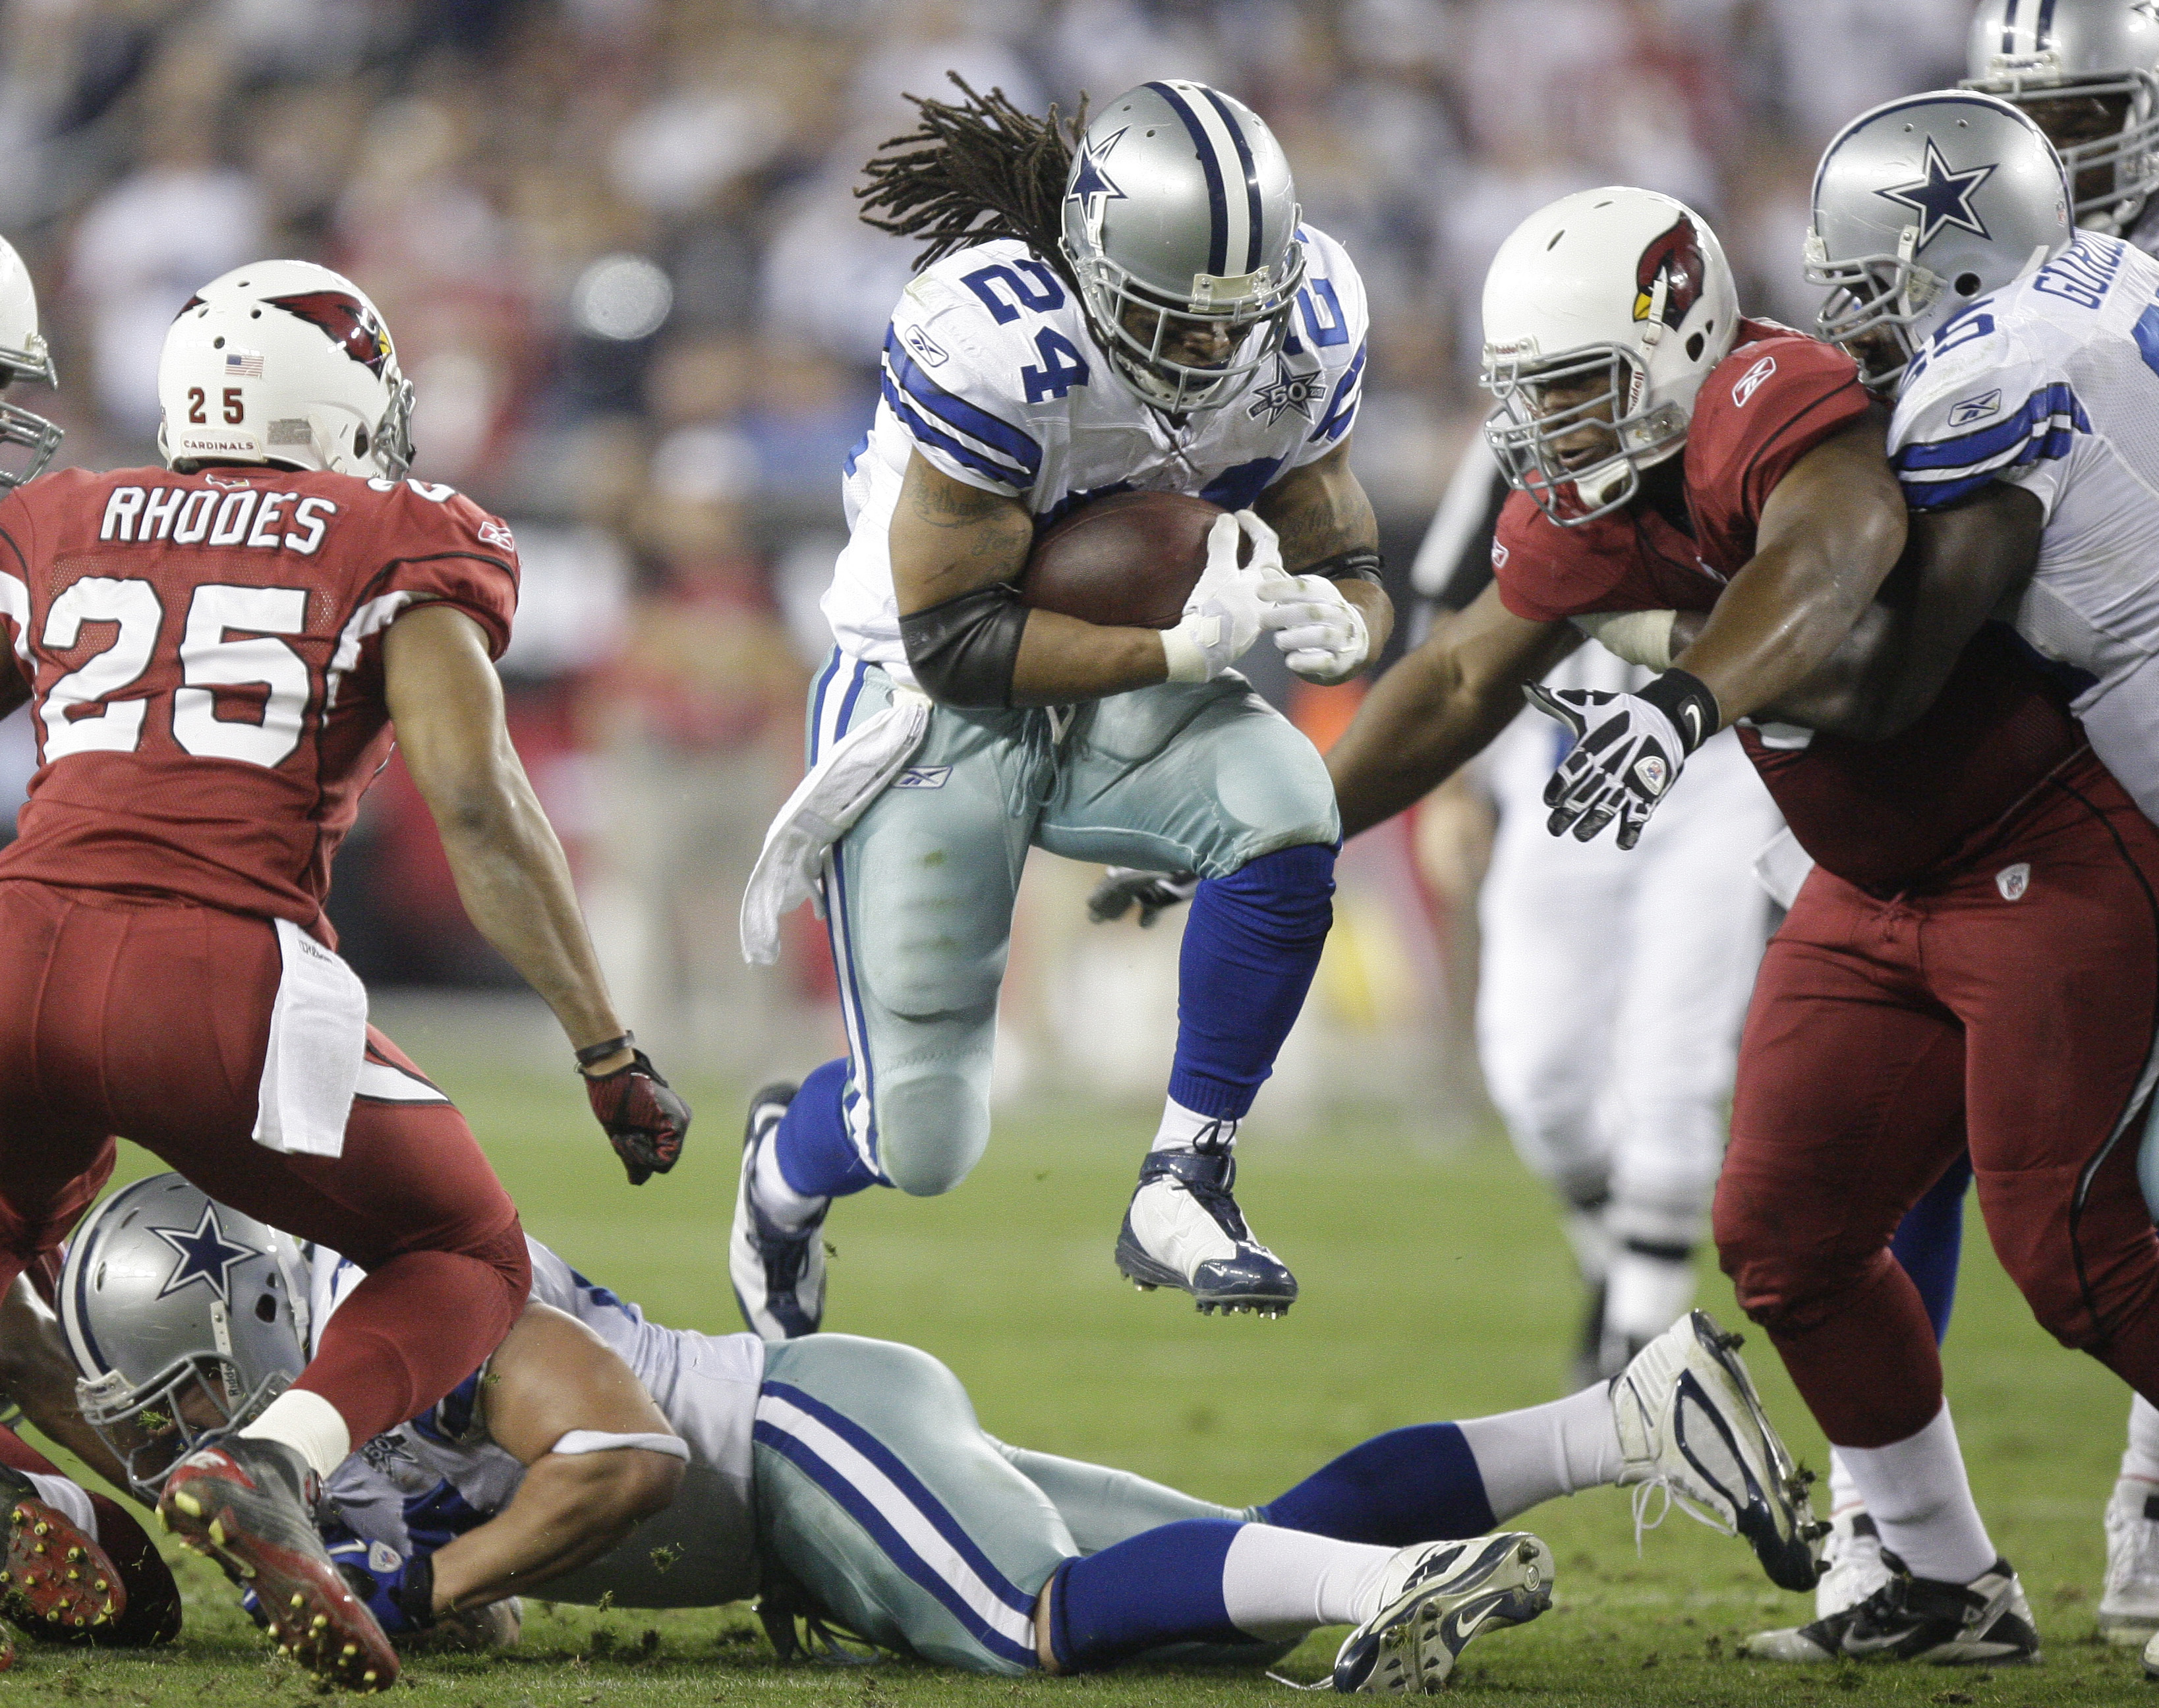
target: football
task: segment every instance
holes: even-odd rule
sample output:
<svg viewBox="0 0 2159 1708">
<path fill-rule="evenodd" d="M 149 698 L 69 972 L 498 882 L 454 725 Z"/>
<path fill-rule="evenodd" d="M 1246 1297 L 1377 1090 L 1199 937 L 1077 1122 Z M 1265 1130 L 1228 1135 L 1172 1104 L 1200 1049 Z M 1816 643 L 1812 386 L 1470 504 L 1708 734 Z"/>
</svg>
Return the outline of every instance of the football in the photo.
<svg viewBox="0 0 2159 1708">
<path fill-rule="evenodd" d="M 1186 600 L 1204 567 L 1208 531 L 1224 510 L 1201 498 L 1160 492 L 1116 493 L 1078 507 L 1048 529 L 1036 542 L 1022 573 L 1018 588 L 1024 603 L 1104 625 L 1170 629 L 1179 621 Z"/>
</svg>

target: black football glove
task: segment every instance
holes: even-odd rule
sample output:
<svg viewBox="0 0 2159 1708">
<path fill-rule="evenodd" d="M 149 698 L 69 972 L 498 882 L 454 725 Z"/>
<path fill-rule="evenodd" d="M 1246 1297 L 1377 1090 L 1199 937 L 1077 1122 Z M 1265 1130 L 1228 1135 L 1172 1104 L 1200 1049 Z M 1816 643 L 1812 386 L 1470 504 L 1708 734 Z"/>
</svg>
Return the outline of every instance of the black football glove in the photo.
<svg viewBox="0 0 2159 1708">
<path fill-rule="evenodd" d="M 643 1049 L 635 1049 L 632 1064 L 603 1075 L 586 1075 L 588 1095 L 593 1111 L 624 1166 L 631 1185 L 642 1185 L 652 1174 L 669 1172 L 679 1159 L 692 1117 L 689 1106 L 658 1073 Z"/>
<path fill-rule="evenodd" d="M 1569 727 L 1577 739 L 1546 785 L 1543 801 L 1552 810 L 1546 828 L 1556 837 L 1571 831 L 1577 841 L 1587 842 L 1616 819 L 1618 846 L 1625 851 L 1635 846 L 1652 812 L 1675 781 L 1686 757 L 1720 727 L 1716 701 L 1704 685 L 1684 670 L 1673 670 L 1652 681 L 1639 695 L 1526 685 L 1524 691 L 1530 703 Z"/>
<path fill-rule="evenodd" d="M 1111 866 L 1090 893 L 1087 904 L 1090 919 L 1099 924 L 1120 919 L 1136 903 L 1142 928 L 1151 928 L 1161 913 L 1190 901 L 1202 879 L 1193 872 L 1167 873 Z"/>
</svg>

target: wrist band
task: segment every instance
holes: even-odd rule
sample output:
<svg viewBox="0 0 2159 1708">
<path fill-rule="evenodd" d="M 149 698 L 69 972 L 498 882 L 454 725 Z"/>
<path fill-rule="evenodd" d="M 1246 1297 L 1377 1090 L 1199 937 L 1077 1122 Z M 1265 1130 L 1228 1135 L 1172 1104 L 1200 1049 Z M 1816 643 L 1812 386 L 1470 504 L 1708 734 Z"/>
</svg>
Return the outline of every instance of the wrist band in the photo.
<svg viewBox="0 0 2159 1708">
<path fill-rule="evenodd" d="M 634 1049 L 634 1033 L 626 1031 L 617 1037 L 594 1043 L 578 1049 L 575 1053 L 575 1060 L 580 1072 L 598 1062 L 626 1049 Z"/>
<path fill-rule="evenodd" d="M 1302 573 L 1315 574 L 1331 580 L 1359 579 L 1377 586 L 1383 585 L 1383 556 L 1375 548 L 1360 546 L 1346 549 L 1307 567 Z"/>
<path fill-rule="evenodd" d="M 1683 670 L 1668 669 L 1641 689 L 1639 697 L 1658 707 L 1673 723 L 1690 755 L 1722 727 L 1722 713 L 1712 691 L 1698 678 Z"/>
</svg>

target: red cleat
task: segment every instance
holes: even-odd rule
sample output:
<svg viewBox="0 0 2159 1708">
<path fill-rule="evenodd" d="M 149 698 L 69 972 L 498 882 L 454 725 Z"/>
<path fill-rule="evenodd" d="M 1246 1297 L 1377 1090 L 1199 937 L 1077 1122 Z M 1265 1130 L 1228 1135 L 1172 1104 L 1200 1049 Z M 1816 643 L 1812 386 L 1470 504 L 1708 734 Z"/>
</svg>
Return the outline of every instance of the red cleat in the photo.
<svg viewBox="0 0 2159 1708">
<path fill-rule="evenodd" d="M 0 1466 L 0 1502 L 5 1502 L 8 1528 L 4 1565 L 0 1566 L 0 1615 L 34 1634 L 51 1640 L 70 1641 L 106 1633 L 124 1614 L 128 1602 L 122 1574 L 100 1545 L 63 1513 L 44 1500 L 28 1478 L 13 1467 Z"/>
<path fill-rule="evenodd" d="M 275 1442 L 234 1437 L 194 1452 L 175 1467 L 165 1483 L 158 1509 L 162 1523 L 192 1550 L 215 1554 L 256 1592 L 281 1651 L 324 1679 L 360 1691 L 386 1690 L 398 1677 L 399 1660 L 375 1618 L 345 1584 L 314 1529 L 307 1489 L 313 1478 L 295 1452 Z"/>
</svg>

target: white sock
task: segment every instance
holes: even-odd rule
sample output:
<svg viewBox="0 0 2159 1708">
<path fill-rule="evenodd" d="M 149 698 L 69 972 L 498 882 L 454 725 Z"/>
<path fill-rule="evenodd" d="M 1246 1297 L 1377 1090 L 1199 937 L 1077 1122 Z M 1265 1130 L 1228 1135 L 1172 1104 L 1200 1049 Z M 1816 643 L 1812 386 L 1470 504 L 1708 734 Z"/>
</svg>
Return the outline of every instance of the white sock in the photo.
<svg viewBox="0 0 2159 1708">
<path fill-rule="evenodd" d="M 1150 1150 L 1189 1150 L 1196 1148 L 1201 1139 L 1208 1140 L 1210 1148 L 1225 1147 L 1233 1142 L 1240 1124 L 1238 1121 L 1201 1114 L 1181 1105 L 1173 1099 L 1166 1098 L 1163 1115 Z"/>
<path fill-rule="evenodd" d="M 1534 1407 L 1457 1423 L 1474 1457 L 1495 1523 L 1503 1524 L 1514 1515 L 1551 1498 L 1616 1481 L 1623 1461 L 1607 1385 L 1598 1384 L 1563 1400 Z"/>
<path fill-rule="evenodd" d="M 320 1478 L 328 1478 L 351 1452 L 350 1431 L 333 1404 L 313 1391 L 293 1389 L 277 1395 L 256 1421 L 240 1430 L 240 1438 L 272 1441 L 296 1450 Z"/>
<path fill-rule="evenodd" d="M 795 1191 L 786 1180 L 777 1159 L 776 1146 L 769 1136 L 760 1145 L 753 1167 L 751 1192 L 758 1208 L 784 1232 L 798 1233 L 823 1212 L 830 1201 L 826 1196 L 806 1196 Z"/>
<path fill-rule="evenodd" d="M 28 1472 L 24 1473 L 44 1503 L 60 1512 L 94 1540 L 100 1540 L 96 1514 L 87 1492 L 67 1478 L 54 1474 Z"/>
<path fill-rule="evenodd" d="M 1696 1271 L 1690 1260 L 1647 1255 L 1622 1242 L 1613 1253 L 1608 1273 L 1604 1326 L 1605 1334 L 1645 1343 L 1671 1326 L 1691 1306 L 1696 1291 Z"/>
<path fill-rule="evenodd" d="M 2120 1470 L 2120 1478 L 2159 1484 L 2159 1409 L 2139 1394 L 2133 1397 L 2128 1423 L 2127 1441 Z"/>
<path fill-rule="evenodd" d="M 1909 1438 L 1877 1448 L 1839 1447 L 1887 1551 L 1895 1553 L 1915 1576 L 1964 1585 L 1991 1569 L 1998 1557 L 1972 1498 L 1946 1400 L 1933 1421 Z"/>
<path fill-rule="evenodd" d="M 1846 1450 L 1833 1447 L 1830 1450 L 1830 1470 L 1828 1482 L 1830 1514 L 1832 1517 L 1864 1509 L 1865 1503 L 1853 1478 L 1850 1467 L 1844 1456 Z"/>
<path fill-rule="evenodd" d="M 1327 1625 L 1359 1624 L 1375 1612 L 1381 1580 L 1395 1550 L 1351 1543 L 1263 1524 L 1247 1524 L 1234 1537 L 1224 1561 L 1222 1589 L 1224 1607 L 1232 1623 L 1246 1633 L 1265 1639 L 1287 1638 Z"/>
</svg>

